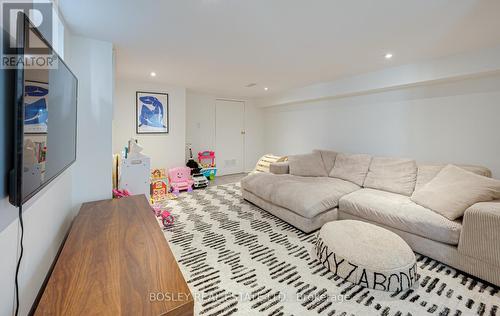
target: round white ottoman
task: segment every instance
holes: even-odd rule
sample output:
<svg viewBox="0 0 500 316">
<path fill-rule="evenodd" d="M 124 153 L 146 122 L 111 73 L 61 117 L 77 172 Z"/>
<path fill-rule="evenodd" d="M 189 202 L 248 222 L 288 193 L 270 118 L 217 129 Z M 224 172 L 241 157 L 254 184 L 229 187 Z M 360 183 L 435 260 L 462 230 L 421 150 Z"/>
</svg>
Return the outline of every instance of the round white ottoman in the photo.
<svg viewBox="0 0 500 316">
<path fill-rule="evenodd" d="M 364 222 L 352 220 L 340 220 L 326 223 L 320 230 L 316 244 L 316 251 L 319 261 L 332 272 L 342 278 L 353 283 L 367 288 L 393 292 L 411 287 L 416 280 L 417 270 L 415 254 L 402 238 L 389 230 Z"/>
</svg>

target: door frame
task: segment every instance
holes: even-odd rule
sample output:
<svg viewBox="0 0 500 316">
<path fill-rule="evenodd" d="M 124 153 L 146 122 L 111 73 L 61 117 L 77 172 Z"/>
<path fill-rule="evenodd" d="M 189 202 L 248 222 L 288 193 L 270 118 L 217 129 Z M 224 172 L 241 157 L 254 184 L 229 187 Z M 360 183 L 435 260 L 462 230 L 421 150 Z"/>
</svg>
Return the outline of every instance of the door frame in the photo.
<svg viewBox="0 0 500 316">
<path fill-rule="evenodd" d="M 216 154 L 217 155 L 218 150 L 217 147 L 217 101 L 222 101 L 239 102 L 243 103 L 243 132 L 244 130 L 243 139 L 243 147 L 242 168 L 242 173 L 246 173 L 246 104 L 246 100 L 239 99 L 225 98 L 215 98 L 215 102 L 214 106 L 215 110 L 214 120 L 214 124 L 215 130 L 214 128 L 215 140 L 214 138 Z M 217 156 L 216 155 L 216 160 L 217 160 Z"/>
</svg>

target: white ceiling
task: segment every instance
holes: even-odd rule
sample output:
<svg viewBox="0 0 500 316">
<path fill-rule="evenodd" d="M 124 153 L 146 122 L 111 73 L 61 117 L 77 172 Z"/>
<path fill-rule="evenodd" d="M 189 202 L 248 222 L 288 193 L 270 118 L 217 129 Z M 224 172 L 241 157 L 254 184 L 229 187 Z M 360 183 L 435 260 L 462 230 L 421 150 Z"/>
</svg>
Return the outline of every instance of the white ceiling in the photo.
<svg viewBox="0 0 500 316">
<path fill-rule="evenodd" d="M 500 45 L 500 0 L 252 0 L 59 0 L 60 9 L 70 29 L 77 34 L 114 43 L 117 50 L 117 77 L 169 83 L 222 96 L 261 97 L 277 92 L 314 83 L 399 65 Z M 385 52 L 391 52 L 395 55 L 390 62 L 384 59 Z M 254 82 L 259 84 L 251 89 L 244 86 Z M 148 75 L 151 71 L 158 73 L 154 79 Z"/>
</svg>

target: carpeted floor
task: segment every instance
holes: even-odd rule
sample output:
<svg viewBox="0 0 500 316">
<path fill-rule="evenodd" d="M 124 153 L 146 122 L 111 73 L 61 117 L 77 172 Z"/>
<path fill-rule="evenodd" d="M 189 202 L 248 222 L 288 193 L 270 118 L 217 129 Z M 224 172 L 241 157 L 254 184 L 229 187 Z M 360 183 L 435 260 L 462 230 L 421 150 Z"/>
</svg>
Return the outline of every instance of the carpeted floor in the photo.
<svg viewBox="0 0 500 316">
<path fill-rule="evenodd" d="M 313 251 L 316 233 L 306 234 L 242 199 L 238 184 L 229 184 L 209 188 L 182 195 L 176 200 L 168 201 L 167 205 L 172 211 L 176 219 L 174 226 L 165 230 L 165 235 L 195 298 L 195 315 L 223 316 L 228 315 L 425 315 L 497 315 L 500 304 L 499 289 L 417 253 L 419 279 L 413 288 L 397 293 L 388 293 L 355 286 L 333 275 L 317 261 Z"/>
</svg>

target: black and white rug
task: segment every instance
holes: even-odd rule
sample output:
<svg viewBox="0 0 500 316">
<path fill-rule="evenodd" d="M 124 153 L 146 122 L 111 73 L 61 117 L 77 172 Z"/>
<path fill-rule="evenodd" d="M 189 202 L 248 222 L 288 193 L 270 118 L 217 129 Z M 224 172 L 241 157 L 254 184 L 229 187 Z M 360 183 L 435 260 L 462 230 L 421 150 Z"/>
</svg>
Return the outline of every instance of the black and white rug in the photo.
<svg viewBox="0 0 500 316">
<path fill-rule="evenodd" d="M 176 200 L 168 201 L 167 205 L 172 211 L 176 219 L 174 226 L 165 230 L 165 235 L 195 298 L 195 315 L 219 316 L 228 315 L 391 315 L 499 315 L 500 298 L 499 289 L 424 256 L 417 254 L 419 278 L 413 288 L 397 293 L 388 293 L 355 286 L 335 276 L 318 262 L 313 252 L 317 233 L 306 234 L 242 199 L 239 184 L 229 184 L 183 194 Z"/>
</svg>

